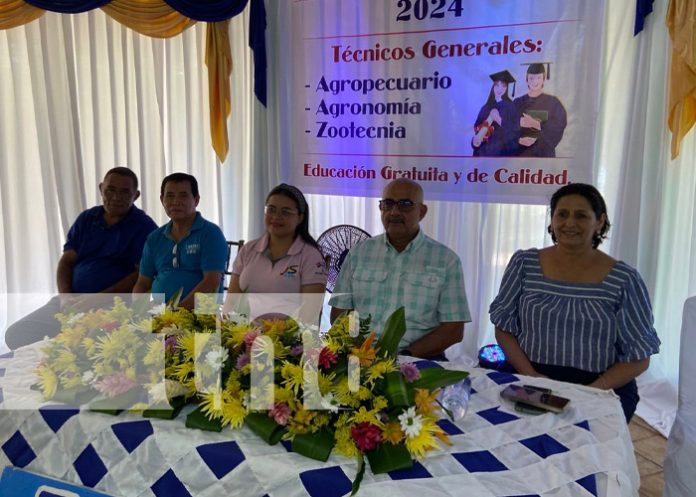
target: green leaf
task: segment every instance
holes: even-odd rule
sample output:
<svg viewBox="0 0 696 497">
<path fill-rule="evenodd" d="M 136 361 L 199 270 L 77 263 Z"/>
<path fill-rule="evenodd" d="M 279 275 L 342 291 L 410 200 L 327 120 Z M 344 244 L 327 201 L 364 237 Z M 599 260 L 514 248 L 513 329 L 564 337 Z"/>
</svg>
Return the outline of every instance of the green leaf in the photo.
<svg viewBox="0 0 696 497">
<path fill-rule="evenodd" d="M 220 432 L 222 429 L 222 424 L 221 420 L 215 419 L 211 420 L 207 418 L 200 407 L 199 407 L 188 415 L 186 419 L 186 427 L 199 429 L 207 431 L 211 431 Z"/>
<path fill-rule="evenodd" d="M 256 434 L 270 445 L 276 445 L 286 430 L 285 427 L 278 424 L 264 412 L 255 412 L 253 413 L 249 413 L 245 418 L 245 424 Z"/>
<path fill-rule="evenodd" d="M 79 406 L 88 402 L 96 396 L 98 392 L 88 387 L 78 387 L 66 389 L 58 389 L 55 394 L 50 400 L 75 406 Z"/>
<path fill-rule="evenodd" d="M 183 287 L 180 287 L 173 295 L 167 304 L 167 307 L 171 309 L 176 309 L 178 306 L 182 296 L 183 292 Z"/>
<path fill-rule="evenodd" d="M 420 371 L 421 377 L 410 385 L 414 388 L 426 389 L 431 391 L 437 388 L 443 387 L 461 381 L 469 375 L 469 373 L 464 371 L 449 370 L 437 368 L 428 368 Z"/>
<path fill-rule="evenodd" d="M 327 460 L 335 444 L 334 434 L 327 430 L 323 429 L 315 433 L 297 435 L 294 437 L 292 446 L 293 451 L 310 458 L 324 462 Z"/>
<path fill-rule="evenodd" d="M 404 443 L 393 445 L 390 443 L 380 443 L 375 450 L 366 453 L 373 474 L 380 474 L 403 469 L 411 469 L 413 466 L 412 458 Z"/>
<path fill-rule="evenodd" d="M 387 373 L 385 376 L 384 389 L 384 394 L 391 408 L 400 407 L 408 407 L 413 402 L 409 402 L 409 394 L 401 371 Z"/>
<path fill-rule="evenodd" d="M 358 491 L 364 475 L 365 469 L 365 463 L 363 455 L 360 451 L 357 457 L 358 461 L 358 470 L 355 479 L 352 483 L 352 489 L 351 496 L 355 495 Z"/>
<path fill-rule="evenodd" d="M 112 397 L 103 396 L 94 401 L 89 404 L 89 409 L 94 412 L 96 412 L 113 415 L 117 415 L 136 403 L 141 399 L 144 394 L 144 390 L 141 388 L 132 388 L 131 390 Z"/>
<path fill-rule="evenodd" d="M 146 418 L 169 419 L 173 419 L 177 417 L 182 409 L 185 405 L 186 401 L 184 396 L 179 396 L 171 400 L 168 404 L 151 406 L 151 408 L 143 411 L 142 416 Z"/>
<path fill-rule="evenodd" d="M 396 358 L 399 343 L 406 330 L 405 317 L 405 308 L 402 306 L 392 313 L 385 323 L 383 333 L 377 344 L 379 348 L 378 354 L 383 357 L 390 358 Z"/>
</svg>

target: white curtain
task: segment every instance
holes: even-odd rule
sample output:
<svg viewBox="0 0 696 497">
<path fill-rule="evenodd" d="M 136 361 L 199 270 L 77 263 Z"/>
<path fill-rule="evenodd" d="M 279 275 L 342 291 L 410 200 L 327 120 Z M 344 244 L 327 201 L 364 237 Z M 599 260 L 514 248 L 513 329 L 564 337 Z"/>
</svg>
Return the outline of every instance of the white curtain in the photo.
<svg viewBox="0 0 696 497">
<path fill-rule="evenodd" d="M 217 162 L 209 140 L 207 74 L 203 63 L 204 25 L 197 25 L 171 40 L 158 40 L 141 36 L 114 22 L 99 11 L 72 16 L 49 13 L 31 24 L 0 33 L 0 236 L 0 292 L 53 292 L 55 269 L 67 228 L 80 211 L 99 202 L 97 185 L 107 168 L 126 164 L 139 174 L 143 196 L 138 203 L 159 223 L 166 221 L 158 197 L 162 176 L 174 171 L 188 171 L 200 179 L 202 215 L 220 224 L 229 239 L 249 239 L 261 234 L 263 201 L 270 188 L 285 179 L 282 166 L 290 157 L 292 123 L 281 121 L 286 107 L 292 104 L 287 74 L 292 74 L 292 61 L 286 56 L 289 2 L 268 2 L 268 106 L 264 109 L 253 96 L 253 57 L 248 47 L 248 11 L 232 20 L 230 30 L 233 61 L 230 154 L 222 165 Z M 674 386 L 677 378 L 681 307 L 687 296 L 696 294 L 696 254 L 695 235 L 696 141 L 693 131 L 683 144 L 679 160 L 669 161 L 669 136 L 665 124 L 666 83 L 670 48 L 664 21 L 668 0 L 657 0 L 644 32 L 633 38 L 633 2 L 607 1 L 605 45 L 595 160 L 596 183 L 606 197 L 613 228 L 603 250 L 639 268 L 652 294 L 658 332 L 663 342 L 661 354 L 655 358 L 643 385 L 645 405 L 650 406 L 650 386 L 665 381 Z M 487 311 L 510 255 L 519 248 L 549 245 L 547 207 L 445 202 L 429 202 L 429 212 L 422 225 L 426 233 L 453 248 L 462 259 L 473 322 L 467 325 L 464 340 L 452 353 L 473 356 L 480 345 L 494 341 Z M 382 231 L 375 199 L 311 195 L 311 230 L 316 236 L 329 227 L 343 223 L 358 225 L 374 235 Z M 669 407 L 642 414 L 657 425 L 669 423 Z"/>
<path fill-rule="evenodd" d="M 174 38 L 163 40 L 142 36 L 114 21 L 98 10 L 74 16 L 46 13 L 33 23 L 0 32 L 0 199 L 2 206 L 0 241 L 0 292 L 23 293 L 55 292 L 55 271 L 68 228 L 82 210 L 100 203 L 98 184 L 107 170 L 118 165 L 129 166 L 139 175 L 142 196 L 138 203 L 160 224 L 166 220 L 158 198 L 160 182 L 166 174 L 176 171 L 190 172 L 198 178 L 201 194 L 200 211 L 217 222 L 223 221 L 222 196 L 222 174 L 210 144 L 207 72 L 204 65 L 205 25 L 197 25 Z M 0 320 L 11 322 L 16 316 L 3 315 Z"/>
</svg>

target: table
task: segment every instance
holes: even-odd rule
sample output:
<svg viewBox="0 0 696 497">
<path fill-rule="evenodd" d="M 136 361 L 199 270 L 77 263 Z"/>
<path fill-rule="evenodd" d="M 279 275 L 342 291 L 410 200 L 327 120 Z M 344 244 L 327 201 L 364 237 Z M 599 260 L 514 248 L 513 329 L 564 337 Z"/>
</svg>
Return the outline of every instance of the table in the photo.
<svg viewBox="0 0 696 497">
<path fill-rule="evenodd" d="M 30 345 L 0 358 L 0 468 L 10 464 L 41 474 L 90 487 L 117 496 L 131 497 L 150 496 L 166 497 L 238 495 L 243 496 L 288 496 L 335 497 L 350 494 L 350 484 L 356 473 L 356 461 L 333 454 L 325 464 L 293 453 L 287 443 L 269 446 L 247 429 L 217 433 L 188 429 L 184 425 L 185 410 L 176 420 L 145 419 L 131 412 L 113 416 L 74 409 L 25 408 L 38 400 L 38 394 L 27 389 L 34 380 L 28 372 L 40 357 L 40 345 Z M 450 434 L 452 446 L 431 453 L 411 470 L 373 476 L 367 469 L 358 496 L 470 496 L 485 497 L 536 496 L 542 497 L 637 496 L 639 477 L 630 435 L 617 397 L 610 392 L 543 379 L 529 378 L 475 368 L 470 370 L 473 390 L 466 417 L 458 425 L 443 419 L 440 425 Z M 526 415 L 514 412 L 513 405 L 499 396 L 504 384 L 526 382 L 551 388 L 572 401 L 563 414 Z M 435 363 L 423 362 L 418 367 L 440 367 Z"/>
</svg>

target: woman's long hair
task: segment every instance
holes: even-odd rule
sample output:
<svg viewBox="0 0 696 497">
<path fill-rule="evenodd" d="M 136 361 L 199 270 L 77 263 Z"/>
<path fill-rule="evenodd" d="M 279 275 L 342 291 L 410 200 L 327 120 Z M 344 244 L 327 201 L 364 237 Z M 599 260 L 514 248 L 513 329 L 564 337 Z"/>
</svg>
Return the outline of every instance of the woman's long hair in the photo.
<svg viewBox="0 0 696 497">
<path fill-rule="evenodd" d="M 282 195 L 294 201 L 300 214 L 303 214 L 303 219 L 296 228 L 296 235 L 298 235 L 308 244 L 318 249 L 320 249 L 316 241 L 309 232 L 309 209 L 305 197 L 299 189 L 292 185 L 282 183 L 271 190 L 266 199 L 266 203 L 270 197 L 274 195 Z"/>
<path fill-rule="evenodd" d="M 487 105 L 491 105 L 495 103 L 496 101 L 495 102 L 494 86 L 497 81 L 494 81 L 491 87 L 488 98 L 486 102 Z M 508 94 L 509 89 L 509 85 L 506 81 L 501 81 L 506 84 L 506 89 L 504 94 L 502 97 L 503 100 L 511 101 L 511 99 Z"/>
</svg>

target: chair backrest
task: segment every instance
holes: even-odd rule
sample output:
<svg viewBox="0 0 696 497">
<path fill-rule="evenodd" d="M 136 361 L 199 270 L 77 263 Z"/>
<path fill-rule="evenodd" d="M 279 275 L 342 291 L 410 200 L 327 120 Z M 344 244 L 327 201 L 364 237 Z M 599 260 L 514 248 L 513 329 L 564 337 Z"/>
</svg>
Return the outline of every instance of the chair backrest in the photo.
<svg viewBox="0 0 696 497">
<path fill-rule="evenodd" d="M 236 241 L 232 241 L 228 240 L 227 243 L 228 248 L 227 251 L 227 256 L 225 270 L 223 275 L 224 285 L 224 290 L 227 291 L 229 286 L 229 283 L 231 275 L 232 251 L 233 247 L 237 247 L 236 254 L 246 242 L 242 239 Z"/>
</svg>

